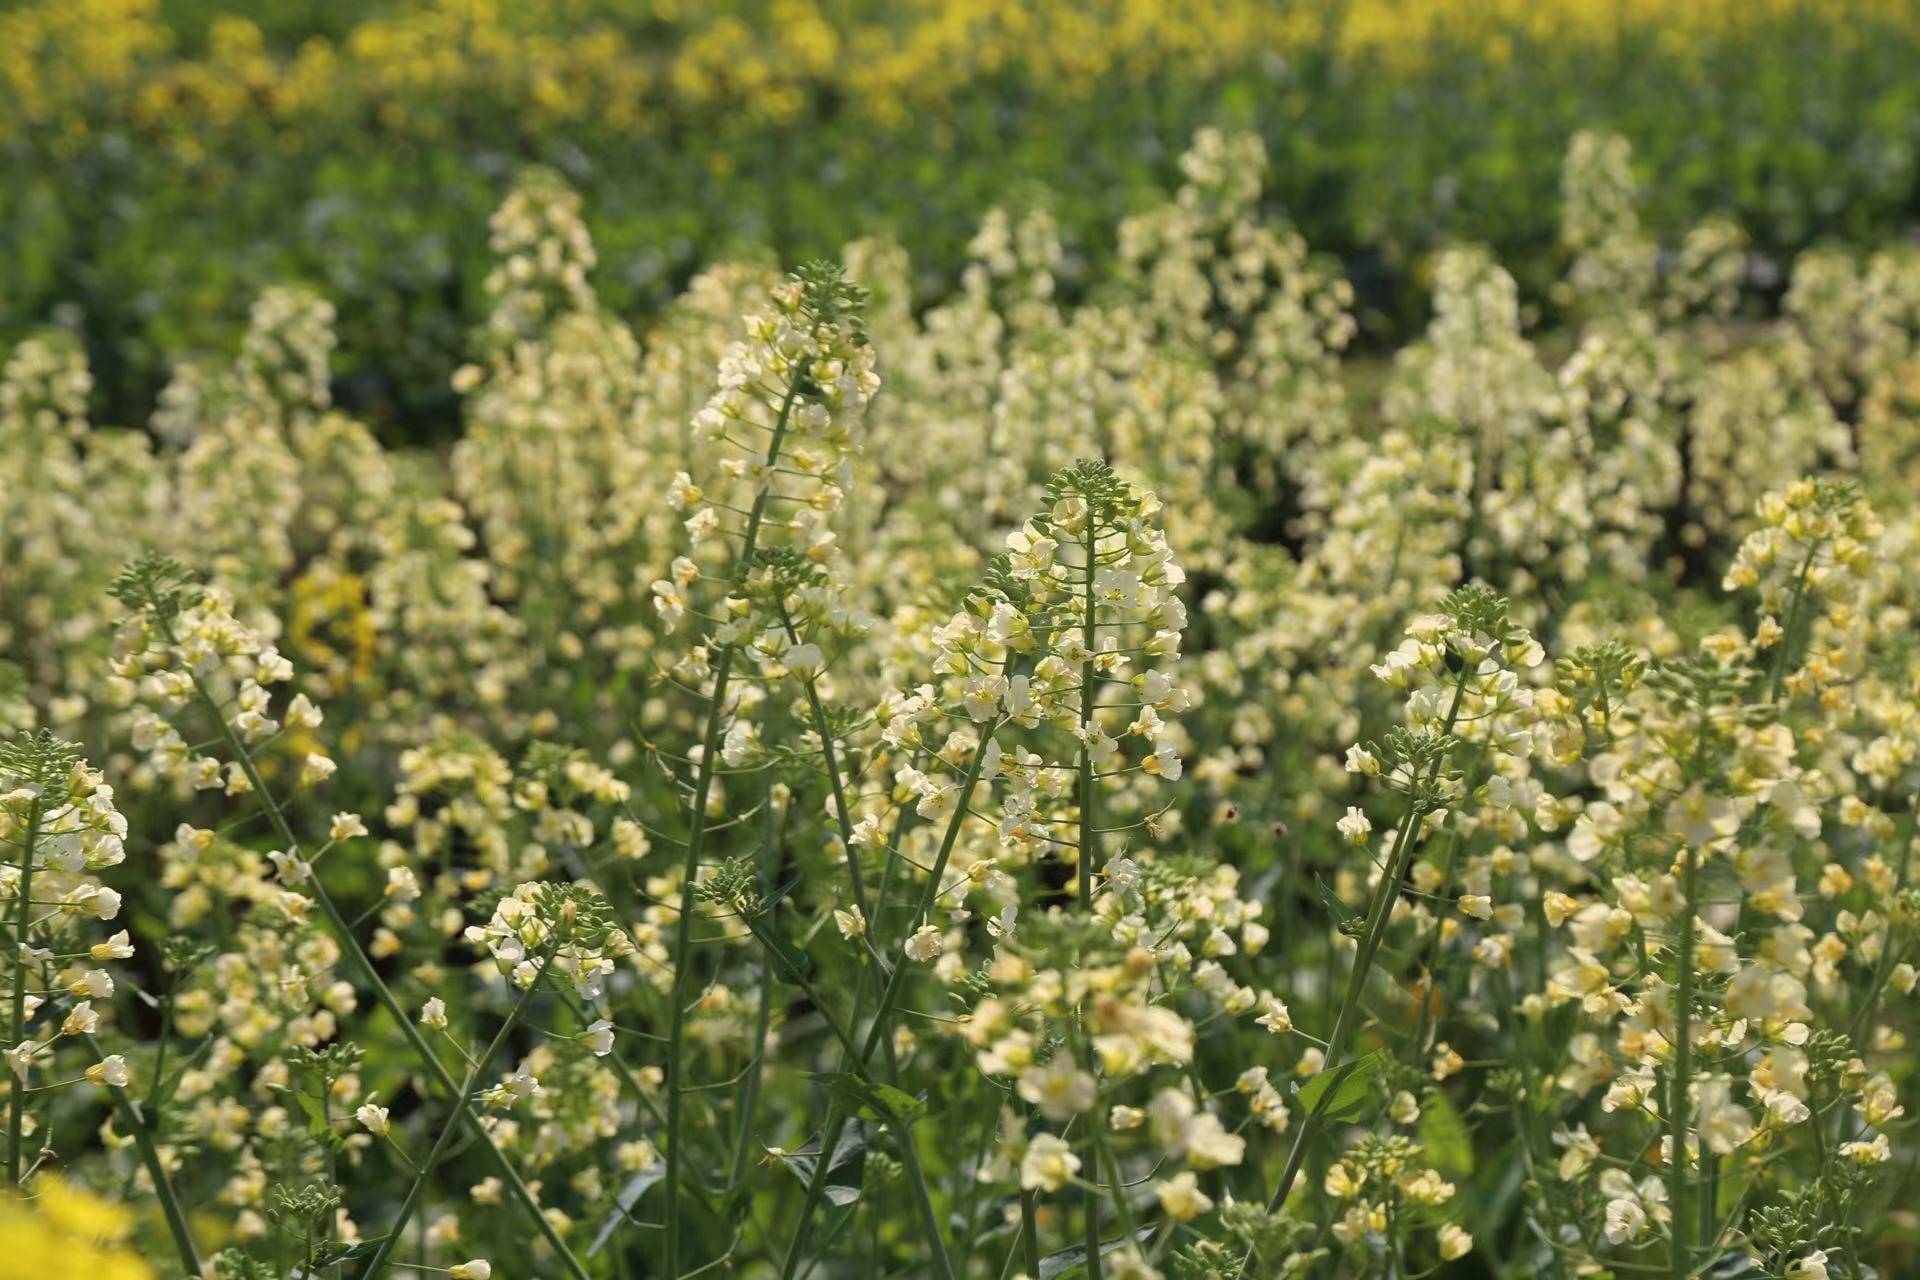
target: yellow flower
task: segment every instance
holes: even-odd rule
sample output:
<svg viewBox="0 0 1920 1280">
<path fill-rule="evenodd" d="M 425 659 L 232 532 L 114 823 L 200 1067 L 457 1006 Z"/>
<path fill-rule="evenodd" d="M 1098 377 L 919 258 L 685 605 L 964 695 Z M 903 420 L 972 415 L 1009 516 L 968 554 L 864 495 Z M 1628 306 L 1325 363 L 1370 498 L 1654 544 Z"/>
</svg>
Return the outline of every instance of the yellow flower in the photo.
<svg viewBox="0 0 1920 1280">
<path fill-rule="evenodd" d="M 123 1247 L 131 1228 L 131 1216 L 121 1207 L 48 1175 L 34 1180 L 32 1199 L 0 1199 L 0 1255 L 7 1259 L 10 1272 L 50 1280 L 152 1280 L 153 1273 L 141 1258 Z"/>
</svg>

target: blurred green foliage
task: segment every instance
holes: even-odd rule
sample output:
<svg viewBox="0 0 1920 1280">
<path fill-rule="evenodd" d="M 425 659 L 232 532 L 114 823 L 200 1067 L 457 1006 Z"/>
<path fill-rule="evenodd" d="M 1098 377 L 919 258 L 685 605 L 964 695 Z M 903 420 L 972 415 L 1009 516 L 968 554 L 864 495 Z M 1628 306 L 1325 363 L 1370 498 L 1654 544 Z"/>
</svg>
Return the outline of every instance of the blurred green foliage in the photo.
<svg viewBox="0 0 1920 1280">
<path fill-rule="evenodd" d="M 1299 8 L 1263 48 L 1260 7 L 1215 0 L 1196 6 L 1234 47 L 1142 56 L 1174 28 L 1119 34 L 1104 61 L 981 51 L 1021 33 L 995 3 L 992 32 L 930 47 L 919 31 L 969 0 L 680 7 L 636 0 L 397 5 L 376 0 L 271 0 L 233 19 L 231 0 L 42 0 L 0 8 L 0 339 L 52 322 L 85 339 L 107 421 L 142 422 L 174 358 L 228 343 L 262 285 L 306 281 L 339 304 L 343 404 L 399 439 L 440 439 L 458 428 L 449 376 L 480 313 L 488 215 L 524 164 L 551 164 L 582 190 L 601 261 L 595 282 L 606 303 L 641 318 L 716 258 L 767 250 L 790 262 L 884 231 L 911 249 L 924 297 L 937 296 L 956 273 L 982 212 L 1044 199 L 1057 213 L 1083 279 L 1113 249 L 1104 227 L 1169 183 L 1185 141 L 1203 123 L 1258 129 L 1274 158 L 1269 199 L 1317 248 L 1342 258 L 1358 292 L 1363 331 L 1384 342 L 1404 337 L 1424 316 L 1423 266 L 1432 248 L 1455 238 L 1488 242 L 1537 300 L 1554 273 L 1559 159 L 1578 128 L 1613 129 L 1630 138 L 1646 186 L 1648 228 L 1664 236 L 1712 211 L 1732 214 L 1774 263 L 1822 239 L 1884 244 L 1913 225 L 1920 126 L 1920 21 L 1872 4 L 1760 5 L 1751 16 L 1671 30 L 1657 20 L 1622 21 L 1604 37 L 1436 20 L 1413 51 L 1312 36 Z"/>
</svg>

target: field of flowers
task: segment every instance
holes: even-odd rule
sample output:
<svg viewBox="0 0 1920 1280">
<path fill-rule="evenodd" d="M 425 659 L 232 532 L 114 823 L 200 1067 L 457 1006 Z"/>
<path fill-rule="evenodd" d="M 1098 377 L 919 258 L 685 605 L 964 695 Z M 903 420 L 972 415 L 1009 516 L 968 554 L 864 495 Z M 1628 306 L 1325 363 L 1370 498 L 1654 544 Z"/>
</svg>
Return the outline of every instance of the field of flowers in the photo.
<svg viewBox="0 0 1920 1280">
<path fill-rule="evenodd" d="M 143 428 L 95 424 L 86 352 L 60 329 L 14 343 L 0 374 L 0 886 L 4 1144 L 0 1272 L 41 1277 L 836 1278 L 1234 1280 L 1244 1277 L 1897 1277 L 1920 1273 L 1912 1124 L 1920 730 L 1920 250 L 1810 250 L 1786 265 L 1778 312 L 1757 305 L 1748 233 L 1724 216 L 1655 239 L 1624 138 L 1583 131 L 1557 167 L 1557 330 L 1543 339 L 1496 254 L 1463 243 L 1436 256 L 1430 320 L 1388 363 L 1352 360 L 1356 299 L 1344 273 L 1262 203 L 1269 154 L 1258 135 L 1203 129 L 1178 161 L 1179 182 L 1107 231 L 1099 272 L 1074 282 L 1054 218 L 1010 204 L 977 225 L 956 290 L 922 307 L 908 250 L 873 237 L 784 275 L 754 259 L 708 266 L 644 325 L 605 304 L 584 198 L 552 169 L 523 174 L 490 222 L 484 317 L 451 381 L 465 429 L 446 451 L 394 448 L 333 402 L 334 307 L 306 287 L 265 289 L 231 349 L 177 362 Z"/>
<path fill-rule="evenodd" d="M 0 0 L 0 345 L 52 323 L 83 338 L 106 422 L 142 423 L 181 355 L 231 349 L 245 329 L 247 303 L 267 286 L 298 280 L 337 306 L 336 401 L 393 442 L 445 443 L 463 406 L 447 387 L 488 307 L 486 221 L 521 166 L 546 164 L 578 190 L 603 265 L 594 282 L 603 304 L 629 318 L 653 316 L 711 264 L 761 253 L 783 265 L 834 255 L 855 236 L 894 234 L 912 254 L 916 311 L 951 294 L 985 209 L 1025 206 L 1039 190 L 1061 227 L 1061 296 L 1078 301 L 1115 270 L 1113 225 L 1154 206 L 1198 127 L 1258 132 L 1272 160 L 1259 211 L 1292 224 L 1352 282 L 1361 343 L 1375 353 L 1417 337 L 1431 308 L 1431 255 L 1462 239 L 1490 246 L 1547 323 L 1558 328 L 1555 173 L 1570 136 L 1583 128 L 1618 132 L 1634 146 L 1649 230 L 1671 243 L 1710 212 L 1736 216 L 1752 240 L 1755 292 L 1774 302 L 1797 253 L 1833 240 L 1871 251 L 1907 233 L 1920 211 L 1920 7 L 1899 0 Z"/>
</svg>

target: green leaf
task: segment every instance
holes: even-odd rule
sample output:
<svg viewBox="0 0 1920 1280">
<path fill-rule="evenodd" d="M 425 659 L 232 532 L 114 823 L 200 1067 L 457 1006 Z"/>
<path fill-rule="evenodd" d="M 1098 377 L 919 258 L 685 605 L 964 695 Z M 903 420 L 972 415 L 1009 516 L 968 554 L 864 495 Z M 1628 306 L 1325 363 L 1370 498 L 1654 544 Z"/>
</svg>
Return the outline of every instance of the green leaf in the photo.
<svg viewBox="0 0 1920 1280">
<path fill-rule="evenodd" d="M 861 1198 L 865 1155 L 869 1141 L 869 1134 L 863 1121 L 856 1117 L 848 1120 L 842 1131 L 829 1165 L 823 1192 L 827 1202 L 836 1207 L 851 1205 Z M 825 1133 L 815 1133 L 804 1147 L 796 1151 L 782 1153 L 778 1158 L 804 1185 L 811 1182 L 820 1156 Z"/>
<path fill-rule="evenodd" d="M 885 1083 L 880 1083 L 873 1086 L 877 1098 L 889 1114 L 896 1118 L 901 1126 L 911 1125 L 928 1111 L 927 1103 L 921 1098 Z"/>
<path fill-rule="evenodd" d="M 334 1136 L 333 1130 L 319 1101 L 315 1098 L 303 1092 L 292 1090 L 294 1096 L 307 1119 L 309 1136 L 318 1139 L 330 1142 Z"/>
<path fill-rule="evenodd" d="M 790 879 L 769 894 L 762 903 L 761 910 L 756 916 L 770 916 L 775 908 L 786 898 L 790 895 L 800 882 L 798 876 Z"/>
<path fill-rule="evenodd" d="M 825 1088 L 850 1109 L 864 1112 L 895 1128 L 909 1127 L 926 1113 L 928 1108 L 924 1100 L 892 1086 L 881 1083 L 873 1083 L 855 1074 L 842 1072 L 814 1074 L 811 1079 Z"/>
<path fill-rule="evenodd" d="M 1352 936 L 1363 922 L 1361 916 L 1346 905 L 1329 887 L 1324 881 L 1316 877 L 1315 884 L 1320 898 L 1333 920 L 1337 931 L 1344 935 Z"/>
<path fill-rule="evenodd" d="M 1418 1133 L 1428 1158 L 1434 1167 L 1450 1177 L 1463 1178 L 1471 1175 L 1475 1166 L 1471 1137 L 1462 1117 L 1446 1095 L 1436 1093 L 1422 1101 Z"/>
<path fill-rule="evenodd" d="M 1298 1086 L 1296 1092 L 1303 1108 L 1309 1115 L 1318 1114 L 1327 1121 L 1344 1121 L 1356 1119 L 1368 1094 L 1370 1081 L 1378 1072 L 1380 1064 L 1377 1054 L 1370 1053 L 1360 1058 L 1351 1060 L 1330 1071 L 1324 1071 L 1309 1079 L 1304 1086 Z"/>
<path fill-rule="evenodd" d="M 1087 1252 L 1085 1246 L 1076 1246 L 1055 1252 L 1040 1259 L 1036 1280 L 1052 1280 L 1087 1264 Z M 1144 1227 L 1137 1230 L 1130 1236 L 1123 1236 L 1100 1243 L 1100 1255 L 1104 1257 L 1119 1248 L 1130 1243 L 1145 1241 L 1154 1234 L 1154 1227 Z"/>
<path fill-rule="evenodd" d="M 814 1073 L 809 1079 L 823 1088 L 838 1101 L 851 1109 L 858 1110 L 869 1105 L 872 1096 L 865 1081 L 855 1074 L 843 1072 Z"/>
<path fill-rule="evenodd" d="M 766 948 L 770 960 L 779 976 L 791 986 L 804 986 L 812 966 L 810 957 L 806 952 L 783 939 L 773 930 L 769 922 L 770 913 L 763 912 L 746 918 L 746 923 L 757 939 Z"/>
<path fill-rule="evenodd" d="M 349 1245 L 335 1245 L 321 1251 L 315 1261 L 316 1268 L 323 1268 L 346 1262 L 354 1262 L 370 1259 L 379 1249 L 387 1237 L 381 1236 Z"/>
<path fill-rule="evenodd" d="M 588 1257 L 593 1256 L 607 1243 L 622 1221 L 630 1219 L 635 1206 L 649 1188 L 664 1179 L 665 1163 L 658 1162 L 637 1171 L 615 1196 L 615 1210 L 605 1221 L 588 1248 Z"/>
</svg>

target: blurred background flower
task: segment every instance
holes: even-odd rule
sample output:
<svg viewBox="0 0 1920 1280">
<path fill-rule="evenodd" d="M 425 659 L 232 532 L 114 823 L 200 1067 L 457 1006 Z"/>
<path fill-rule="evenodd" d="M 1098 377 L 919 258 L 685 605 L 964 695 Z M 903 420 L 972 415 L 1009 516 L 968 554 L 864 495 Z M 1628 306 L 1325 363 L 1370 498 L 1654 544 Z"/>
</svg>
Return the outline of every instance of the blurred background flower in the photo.
<svg viewBox="0 0 1920 1280">
<path fill-rule="evenodd" d="M 1381 0 L 383 0 L 15 0 L 0 9 L 0 343 L 51 321 L 83 337 L 107 421 L 140 422 L 183 352 L 223 349 L 245 325 L 247 301 L 272 282 L 305 281 L 339 305 L 338 402 L 397 440 L 444 440 L 459 429 L 449 378 L 485 310 L 486 218 L 527 162 L 554 166 L 584 195 L 606 304 L 628 317 L 652 314 L 705 263 L 759 249 L 788 262 L 838 250 L 851 234 L 893 233 L 912 253 L 922 302 L 949 290 L 982 214 L 1012 193 L 1044 187 L 1068 251 L 1061 283 L 1069 292 L 1100 275 L 1107 228 L 1177 179 L 1176 158 L 1202 124 L 1257 130 L 1274 160 L 1264 200 L 1320 250 L 1340 256 L 1356 289 L 1362 338 L 1384 346 L 1419 332 L 1431 252 L 1452 239 L 1487 243 L 1537 302 L 1556 275 L 1556 173 L 1573 133 L 1604 128 L 1628 139 L 1645 182 L 1648 229 L 1669 236 L 1717 210 L 1753 235 L 1763 290 L 1780 287 L 1791 254 L 1826 238 L 1881 244 L 1913 224 L 1920 121 L 1920 12 L 1894 0 Z"/>
</svg>

